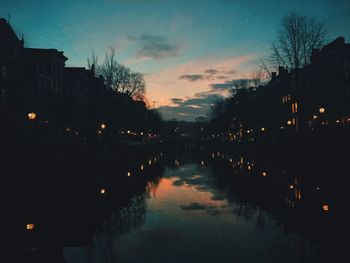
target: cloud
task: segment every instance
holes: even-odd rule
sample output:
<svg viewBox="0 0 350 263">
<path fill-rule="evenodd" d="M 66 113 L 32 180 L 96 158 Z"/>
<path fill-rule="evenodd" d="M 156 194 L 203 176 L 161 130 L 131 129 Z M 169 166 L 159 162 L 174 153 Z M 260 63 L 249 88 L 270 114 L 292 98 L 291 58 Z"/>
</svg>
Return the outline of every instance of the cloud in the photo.
<svg viewBox="0 0 350 263">
<path fill-rule="evenodd" d="M 188 74 L 182 75 L 178 78 L 182 80 L 187 80 L 191 82 L 197 81 L 210 80 L 222 80 L 230 78 L 232 78 L 231 74 L 232 75 L 238 74 L 236 70 L 222 70 L 211 68 L 209 69 L 204 70 L 204 74 Z"/>
<path fill-rule="evenodd" d="M 235 75 L 239 72 L 236 70 L 232 70 L 224 72 L 228 75 Z"/>
<path fill-rule="evenodd" d="M 160 60 L 173 57 L 177 57 L 180 49 L 178 45 L 172 43 L 166 38 L 162 36 L 153 35 L 149 34 L 145 34 L 137 37 L 133 36 L 129 36 L 128 38 L 137 44 L 139 47 L 137 51 L 137 58 L 140 59 L 144 58 L 148 58 L 156 60 Z"/>
<path fill-rule="evenodd" d="M 183 80 L 193 81 L 204 80 L 205 76 L 203 75 L 196 74 L 194 75 L 183 75 L 178 78 L 181 79 L 185 79 Z"/>
<path fill-rule="evenodd" d="M 172 106 L 164 106 L 157 108 L 162 114 L 165 118 L 172 118 L 174 117 L 179 119 L 188 120 L 192 120 L 196 117 L 201 116 L 206 116 L 214 102 L 223 97 L 214 90 L 210 91 L 196 93 L 192 98 L 182 99 L 176 98 L 172 98 L 171 101 L 174 105 Z"/>
<path fill-rule="evenodd" d="M 179 104 L 183 102 L 183 99 L 179 98 L 172 98 L 171 101 L 175 104 Z"/>
<path fill-rule="evenodd" d="M 155 106 L 161 111 L 165 119 L 176 118 L 180 120 L 186 120 L 191 121 L 200 116 L 206 116 L 214 102 L 221 97 L 225 97 L 229 95 L 228 89 L 216 89 L 210 84 L 225 84 L 225 81 L 232 80 L 235 76 L 229 75 L 221 72 L 228 72 L 232 73 L 233 68 L 238 70 L 241 74 L 245 74 L 244 64 L 256 58 L 256 54 L 249 54 L 247 55 L 234 57 L 214 56 L 208 56 L 190 60 L 181 64 L 167 67 L 160 71 L 148 74 L 145 76 L 147 84 L 147 95 L 151 100 L 156 102 Z M 184 77 L 180 80 L 180 76 L 187 75 L 204 75 L 203 80 L 191 81 Z M 220 71 L 216 74 L 210 76 L 209 72 L 214 73 L 212 70 Z M 181 99 L 186 103 L 178 103 Z M 191 101 L 192 98 L 197 101 Z"/>
<path fill-rule="evenodd" d="M 226 90 L 235 88 L 236 89 L 247 87 L 248 87 L 252 84 L 252 80 L 250 79 L 240 78 L 242 79 L 235 79 L 226 81 L 223 83 L 214 83 L 209 85 L 215 90 Z"/>
<path fill-rule="evenodd" d="M 238 71 L 233 69 L 231 70 L 222 70 L 216 69 L 210 68 L 212 69 L 207 69 L 203 72 L 205 72 L 205 74 L 214 75 L 220 74 L 231 75 L 235 75 L 239 72 Z"/>
<path fill-rule="evenodd" d="M 205 70 L 206 75 L 207 74 L 214 75 L 219 73 L 219 71 L 215 69 L 209 69 Z"/>
</svg>

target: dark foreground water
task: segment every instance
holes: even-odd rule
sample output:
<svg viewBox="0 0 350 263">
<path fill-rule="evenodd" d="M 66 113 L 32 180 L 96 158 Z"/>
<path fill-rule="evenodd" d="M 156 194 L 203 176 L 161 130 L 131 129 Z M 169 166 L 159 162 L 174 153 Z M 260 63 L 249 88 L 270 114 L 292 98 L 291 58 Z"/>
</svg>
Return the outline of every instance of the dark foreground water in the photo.
<svg viewBox="0 0 350 263">
<path fill-rule="evenodd" d="M 1 204 L 2 210 L 0 234 L 1 247 L 0 262 L 57 262 L 61 263 L 106 262 L 126 263 L 131 262 L 278 262 L 334 262 L 343 250 L 339 245 L 346 224 L 340 223 L 347 206 L 339 185 L 346 185 L 340 181 L 343 169 L 337 169 L 343 162 L 321 162 L 317 159 L 304 161 L 300 164 L 294 160 L 285 162 L 285 155 L 268 156 L 264 154 L 247 154 L 229 153 L 200 149 L 181 149 L 171 152 L 156 151 L 137 160 L 91 166 L 77 164 L 73 169 L 61 166 L 45 168 L 37 175 L 24 169 L 12 169 L 18 171 L 1 186 Z M 19 170 L 24 171 L 18 175 Z"/>
<path fill-rule="evenodd" d="M 327 220 L 329 211 L 324 211 L 324 200 L 318 200 L 313 205 L 317 215 L 314 219 L 303 211 L 309 207 L 297 208 L 304 198 L 304 193 L 308 196 L 306 187 L 302 187 L 299 178 L 286 176 L 278 187 L 285 188 L 271 197 L 283 200 L 270 200 L 269 191 L 274 191 L 271 185 L 273 181 L 268 178 L 273 171 L 262 170 L 251 160 L 246 160 L 240 156 L 234 159 L 222 153 L 207 153 L 202 159 L 191 154 L 170 157 L 155 159 L 162 168 L 155 171 L 156 176 L 143 172 L 151 165 L 155 165 L 153 158 L 140 164 L 139 171 L 133 171 L 130 177 L 149 177 L 143 191 L 130 195 L 129 199 L 115 210 L 112 215 L 94 233 L 92 243 L 81 246 L 65 247 L 62 252 L 66 263 L 81 262 L 241 262 L 326 262 L 318 238 L 308 237 L 303 229 L 309 229 L 310 219 L 317 227 L 309 232 L 322 231 L 322 220 Z M 320 186 L 315 185 L 313 191 L 318 192 Z M 270 203 L 267 207 L 261 199 Z M 228 169 L 222 169 L 226 165 Z"/>
</svg>

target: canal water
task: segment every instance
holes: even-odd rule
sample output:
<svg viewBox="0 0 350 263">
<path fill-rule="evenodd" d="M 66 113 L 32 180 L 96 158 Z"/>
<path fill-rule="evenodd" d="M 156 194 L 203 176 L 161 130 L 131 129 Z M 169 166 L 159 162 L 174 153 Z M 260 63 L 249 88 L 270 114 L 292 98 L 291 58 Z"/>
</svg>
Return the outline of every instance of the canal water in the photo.
<svg viewBox="0 0 350 263">
<path fill-rule="evenodd" d="M 118 195 L 128 195 L 127 201 L 117 204 L 112 214 L 94 232 L 92 242 L 85 245 L 65 247 L 63 251 L 63 257 L 66 263 L 85 262 L 153 262 L 305 262 L 327 262 L 322 256 L 319 239 L 310 237 L 303 229 L 308 228 L 308 215 L 303 212 L 305 207 L 295 212 L 304 194 L 298 187 L 307 193 L 306 186 L 302 188 L 298 179 L 292 178 L 282 182 L 287 190 L 281 194 L 281 200 L 272 200 L 263 195 L 274 190 L 269 187 L 272 181 L 265 183 L 272 171 L 260 170 L 253 160 L 248 161 L 239 156 L 234 160 L 225 153 L 209 153 L 203 157 L 170 156 L 160 157 L 164 154 L 138 164 L 134 170 L 124 173 L 131 181 L 119 188 Z M 143 190 L 132 194 L 127 190 L 143 176 Z M 316 216 L 327 217 L 320 205 Z M 146 172 L 153 165 L 157 165 L 159 169 Z M 305 226 L 295 217 L 306 221 Z M 107 187 L 102 195 L 108 195 Z"/>
</svg>

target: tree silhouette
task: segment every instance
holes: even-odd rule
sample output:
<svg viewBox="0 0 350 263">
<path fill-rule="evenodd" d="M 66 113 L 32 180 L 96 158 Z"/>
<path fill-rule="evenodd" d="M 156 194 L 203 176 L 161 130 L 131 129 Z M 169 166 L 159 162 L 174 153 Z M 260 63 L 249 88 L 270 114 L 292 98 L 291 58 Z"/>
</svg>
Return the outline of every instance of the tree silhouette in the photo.
<svg viewBox="0 0 350 263">
<path fill-rule="evenodd" d="M 143 74 L 139 72 L 134 72 L 129 68 L 122 64 L 118 63 L 116 55 L 115 49 L 111 48 L 106 52 L 104 60 L 102 64 L 98 65 L 98 58 L 93 51 L 91 55 L 87 60 L 88 62 L 88 66 L 91 70 L 94 66 L 96 75 L 101 75 L 108 90 L 109 89 L 121 93 L 127 94 L 130 97 L 136 100 L 144 100 L 145 96 L 146 89 L 146 85 Z"/>
<path fill-rule="evenodd" d="M 270 61 L 275 68 L 282 66 L 289 70 L 301 68 L 310 62 L 310 59 L 313 49 L 321 47 L 325 41 L 326 32 L 323 23 L 319 22 L 312 18 L 294 12 L 290 12 L 285 16 L 283 17 L 280 23 L 275 40 L 271 44 L 271 50 Z"/>
</svg>

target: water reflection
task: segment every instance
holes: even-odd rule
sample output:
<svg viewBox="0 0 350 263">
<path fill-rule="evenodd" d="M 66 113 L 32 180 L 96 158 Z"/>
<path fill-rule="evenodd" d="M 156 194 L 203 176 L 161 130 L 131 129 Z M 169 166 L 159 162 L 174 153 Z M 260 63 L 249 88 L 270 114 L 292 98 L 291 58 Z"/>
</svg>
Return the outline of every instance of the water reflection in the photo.
<svg viewBox="0 0 350 263">
<path fill-rule="evenodd" d="M 331 262 L 324 256 L 330 251 L 334 251 L 337 225 L 333 219 L 339 207 L 325 191 L 326 187 L 321 181 L 310 180 L 301 170 L 291 169 L 282 163 L 270 163 L 264 159 L 244 153 L 237 154 L 221 151 L 206 151 L 202 149 L 197 152 L 163 152 L 150 155 L 140 160 L 91 171 L 89 183 L 80 178 L 67 184 L 63 179 L 59 193 L 51 194 L 49 187 L 37 189 L 46 189 L 46 193 L 34 195 L 30 205 L 22 205 L 24 217 L 18 217 L 17 222 L 5 221 L 13 240 L 21 240 L 20 249 L 12 250 L 14 255 L 23 248 L 26 254 L 36 259 L 45 258 L 36 262 L 89 262 L 235 262 Z M 33 193 L 38 193 L 34 187 Z"/>
<path fill-rule="evenodd" d="M 114 212 L 112 217 L 104 223 L 100 230 L 96 232 L 92 248 L 95 262 L 165 262 L 211 262 L 215 261 L 222 262 L 316 262 L 319 255 L 318 244 L 295 233 L 286 233 L 285 229 L 277 221 L 272 214 L 263 209 L 255 202 L 248 200 L 244 201 L 227 179 L 228 175 L 221 171 L 217 171 L 214 166 L 207 164 L 208 160 L 187 160 L 183 157 L 169 158 L 163 173 L 147 183 L 144 193 L 132 197 L 130 203 Z M 227 155 L 218 152 L 209 155 L 210 158 L 221 158 L 237 164 L 236 168 L 250 172 L 255 166 L 254 160 L 246 161 L 243 156 L 239 156 L 237 162 Z M 293 202 L 301 199 L 300 181 L 295 179 L 290 194 L 286 200 Z M 267 176 L 267 172 L 259 172 L 262 178 Z"/>
</svg>

